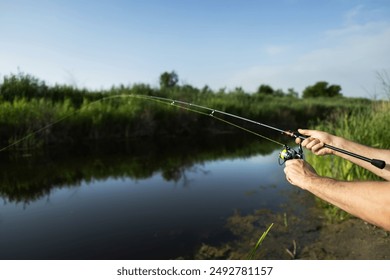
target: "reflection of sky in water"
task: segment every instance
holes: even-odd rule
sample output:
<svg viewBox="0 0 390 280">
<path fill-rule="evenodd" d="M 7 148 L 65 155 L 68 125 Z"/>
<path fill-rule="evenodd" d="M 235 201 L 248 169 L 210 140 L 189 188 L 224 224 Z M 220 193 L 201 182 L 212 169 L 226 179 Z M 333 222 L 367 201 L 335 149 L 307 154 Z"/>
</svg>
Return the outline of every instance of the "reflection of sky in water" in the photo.
<svg viewBox="0 0 390 280">
<path fill-rule="evenodd" d="M 25 205 L 7 202 L 0 205 L 0 258 L 107 258 L 111 256 L 120 258 L 122 253 L 126 258 L 149 258 L 141 252 L 147 252 L 150 244 L 161 244 L 156 246 L 173 246 L 170 251 L 175 252 L 174 246 L 178 244 L 184 248 L 191 247 L 190 243 L 198 240 L 202 234 L 210 235 L 214 231 L 222 231 L 227 218 L 237 209 L 244 213 L 251 213 L 254 209 L 265 208 L 277 211 L 280 204 L 289 200 L 281 191 L 293 188 L 285 182 L 283 168 L 277 161 L 277 152 L 267 156 L 256 156 L 244 159 L 221 160 L 206 162 L 202 165 L 197 165 L 185 170 L 180 180 L 176 182 L 164 180 L 160 174 L 154 174 L 151 178 L 140 180 L 133 180 L 129 178 L 113 178 L 87 183 L 83 182 L 80 186 L 52 190 L 48 196 Z M 187 234 L 195 236 L 181 244 L 177 238 Z M 162 256 L 151 248 L 152 253 Z"/>
</svg>

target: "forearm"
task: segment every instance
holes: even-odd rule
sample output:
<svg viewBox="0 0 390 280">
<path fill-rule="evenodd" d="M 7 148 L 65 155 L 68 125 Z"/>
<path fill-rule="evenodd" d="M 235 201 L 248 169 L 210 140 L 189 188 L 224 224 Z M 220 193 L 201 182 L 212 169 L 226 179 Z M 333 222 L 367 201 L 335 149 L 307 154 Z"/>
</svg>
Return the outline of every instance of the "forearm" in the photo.
<svg viewBox="0 0 390 280">
<path fill-rule="evenodd" d="M 345 182 L 323 177 L 313 177 L 305 183 L 304 188 L 320 198 L 346 211 L 351 214 L 378 226 L 390 231 L 390 182 Z"/>
<path fill-rule="evenodd" d="M 350 152 L 358 154 L 371 159 L 377 159 L 385 161 L 386 165 L 384 169 L 377 168 L 368 162 L 356 158 L 333 150 L 333 154 L 337 155 L 363 167 L 364 168 L 370 171 L 388 181 L 390 181 L 390 150 L 378 149 L 370 147 L 339 137 L 334 136 L 332 143 L 333 146 L 346 150 Z"/>
</svg>

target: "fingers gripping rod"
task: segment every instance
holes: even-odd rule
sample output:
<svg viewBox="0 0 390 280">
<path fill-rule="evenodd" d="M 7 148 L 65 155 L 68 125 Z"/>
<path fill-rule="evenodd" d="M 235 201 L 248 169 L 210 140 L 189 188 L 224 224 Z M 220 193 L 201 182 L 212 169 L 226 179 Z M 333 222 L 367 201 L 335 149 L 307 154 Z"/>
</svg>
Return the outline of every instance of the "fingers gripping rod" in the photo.
<svg viewBox="0 0 390 280">
<path fill-rule="evenodd" d="M 358 159 L 368 162 L 374 166 L 380 169 L 381 169 L 385 168 L 386 164 L 386 162 L 382 160 L 368 158 L 358 154 L 336 147 L 326 144 L 324 144 L 324 147 L 328 148 L 335 151 L 339 152 Z M 308 137 L 296 132 L 284 132 L 286 135 L 303 140 L 307 139 Z"/>
</svg>

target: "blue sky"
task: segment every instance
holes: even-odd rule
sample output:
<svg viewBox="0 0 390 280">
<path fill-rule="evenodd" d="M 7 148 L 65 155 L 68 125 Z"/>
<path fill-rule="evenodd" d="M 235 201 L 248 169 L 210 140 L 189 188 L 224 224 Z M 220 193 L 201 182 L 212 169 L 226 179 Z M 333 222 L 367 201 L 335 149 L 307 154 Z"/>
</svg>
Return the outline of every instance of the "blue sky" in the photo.
<svg viewBox="0 0 390 280">
<path fill-rule="evenodd" d="M 107 88 L 121 84 L 147 83 L 157 87 L 160 74 L 165 71 L 177 71 L 181 84 L 190 84 L 197 87 L 209 86 L 214 89 L 240 87 L 249 92 L 255 91 L 260 84 L 268 84 L 277 89 L 295 88 L 299 93 L 307 86 L 322 80 L 341 85 L 345 96 L 358 96 L 373 97 L 382 93 L 376 74 L 383 71 L 390 73 L 390 1 L 360 0 L 275 0 L 271 1 L 249 0 L 197 0 L 134 0 L 88 1 L 0 0 L 0 77 L 20 71 L 31 74 L 51 84 L 70 84 L 93 89 Z"/>
</svg>

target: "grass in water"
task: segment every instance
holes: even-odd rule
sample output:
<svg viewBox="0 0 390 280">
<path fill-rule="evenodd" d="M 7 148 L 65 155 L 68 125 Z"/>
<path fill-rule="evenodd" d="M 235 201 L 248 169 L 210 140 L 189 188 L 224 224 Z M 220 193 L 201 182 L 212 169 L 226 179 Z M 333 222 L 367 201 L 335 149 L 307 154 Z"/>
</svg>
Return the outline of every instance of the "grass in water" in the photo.
<svg viewBox="0 0 390 280">
<path fill-rule="evenodd" d="M 271 224 L 267 229 L 260 237 L 256 244 L 248 256 L 249 261 L 250 260 L 253 260 L 258 249 L 264 240 L 271 228 L 272 228 L 273 224 L 272 222 Z"/>
</svg>

